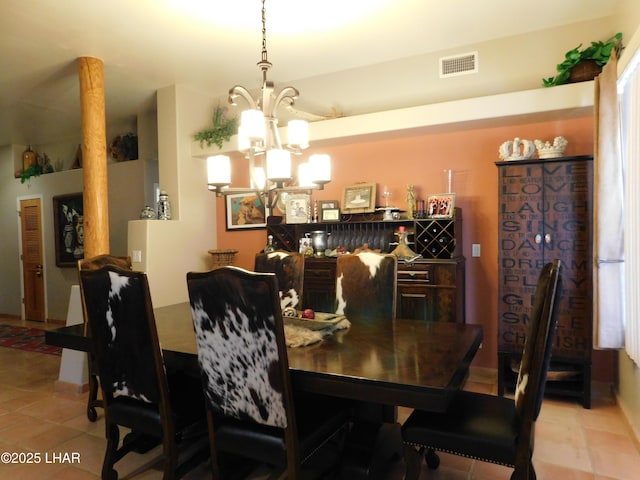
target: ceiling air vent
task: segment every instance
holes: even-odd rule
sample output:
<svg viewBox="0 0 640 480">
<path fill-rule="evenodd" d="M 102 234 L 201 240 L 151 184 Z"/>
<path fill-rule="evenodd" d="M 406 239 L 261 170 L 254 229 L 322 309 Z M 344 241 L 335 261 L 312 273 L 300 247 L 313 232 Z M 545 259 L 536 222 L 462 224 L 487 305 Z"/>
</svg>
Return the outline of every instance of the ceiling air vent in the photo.
<svg viewBox="0 0 640 480">
<path fill-rule="evenodd" d="M 444 78 L 461 75 L 469 74 L 478 72 L 478 52 L 467 53 L 458 55 L 440 58 L 440 78 Z"/>
</svg>

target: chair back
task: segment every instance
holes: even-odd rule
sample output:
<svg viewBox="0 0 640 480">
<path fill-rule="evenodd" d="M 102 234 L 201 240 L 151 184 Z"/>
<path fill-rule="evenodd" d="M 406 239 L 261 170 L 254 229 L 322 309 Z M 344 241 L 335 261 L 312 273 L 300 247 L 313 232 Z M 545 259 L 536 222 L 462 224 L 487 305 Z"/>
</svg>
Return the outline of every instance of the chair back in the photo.
<svg viewBox="0 0 640 480">
<path fill-rule="evenodd" d="M 362 317 L 366 318 L 381 317 L 395 319 L 396 305 L 397 257 L 390 254 L 380 254 L 372 252 L 362 252 L 357 254 L 350 254 L 339 256 L 337 260 L 336 273 L 336 313 L 354 317 Z"/>
<path fill-rule="evenodd" d="M 108 254 L 101 254 L 96 256 L 79 260 L 78 261 L 78 270 L 96 269 L 106 265 L 114 265 L 126 270 L 131 270 L 132 266 L 131 257 L 127 256 L 115 256 Z"/>
<path fill-rule="evenodd" d="M 303 292 L 304 264 L 304 258 L 303 254 L 296 252 L 275 251 L 270 253 L 258 253 L 255 257 L 254 269 L 256 272 L 269 273 L 274 273 L 277 278 L 281 309 L 290 307 L 299 309 L 301 305 Z"/>
<path fill-rule="evenodd" d="M 241 420 L 281 428 L 293 423 L 291 408 L 291 392 L 283 324 L 276 277 L 273 273 L 255 273 L 236 267 L 229 266 L 206 272 L 189 272 L 186 276 L 204 390 L 209 409 L 216 414 Z"/>
<path fill-rule="evenodd" d="M 96 269 L 81 269 L 79 273 L 82 303 L 94 345 L 103 395 L 107 405 L 116 396 L 123 395 L 147 402 L 161 403 L 161 392 L 167 392 L 166 379 L 157 333 L 146 274 L 123 269 L 112 265 L 105 265 Z"/>
</svg>

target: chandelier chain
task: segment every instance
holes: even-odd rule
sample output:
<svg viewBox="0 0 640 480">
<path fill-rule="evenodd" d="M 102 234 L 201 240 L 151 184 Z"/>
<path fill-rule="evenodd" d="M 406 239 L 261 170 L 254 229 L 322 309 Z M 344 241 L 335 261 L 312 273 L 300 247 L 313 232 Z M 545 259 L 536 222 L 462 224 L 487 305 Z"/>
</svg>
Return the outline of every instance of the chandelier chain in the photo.
<svg viewBox="0 0 640 480">
<path fill-rule="evenodd" d="M 262 59 L 261 64 L 269 64 L 267 56 L 266 35 L 266 8 L 265 6 L 266 0 L 262 0 Z"/>
</svg>

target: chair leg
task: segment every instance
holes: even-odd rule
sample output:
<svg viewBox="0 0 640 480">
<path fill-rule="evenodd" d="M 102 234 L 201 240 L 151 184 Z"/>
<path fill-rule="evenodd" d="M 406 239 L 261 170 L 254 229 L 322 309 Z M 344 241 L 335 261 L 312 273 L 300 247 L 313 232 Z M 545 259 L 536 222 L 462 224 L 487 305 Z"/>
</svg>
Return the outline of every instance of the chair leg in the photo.
<svg viewBox="0 0 640 480">
<path fill-rule="evenodd" d="M 404 445 L 404 455 L 406 470 L 405 480 L 417 480 L 420 474 L 423 449 L 408 445 Z"/>
<path fill-rule="evenodd" d="M 116 425 L 109 425 L 107 428 L 107 444 L 102 471 L 102 480 L 118 480 L 118 474 L 113 467 L 116 461 L 116 457 L 119 441 L 119 427 Z"/>
<path fill-rule="evenodd" d="M 509 480 L 536 480 L 537 478 L 533 464 L 530 460 L 525 467 L 519 467 L 517 464 Z"/>
<path fill-rule="evenodd" d="M 87 416 L 90 422 L 95 422 L 97 419 L 97 412 L 95 408 L 97 406 L 102 406 L 102 402 L 97 399 L 99 383 L 95 368 L 95 361 L 92 357 L 92 354 L 88 354 L 89 386 L 89 391 L 87 407 Z"/>
</svg>

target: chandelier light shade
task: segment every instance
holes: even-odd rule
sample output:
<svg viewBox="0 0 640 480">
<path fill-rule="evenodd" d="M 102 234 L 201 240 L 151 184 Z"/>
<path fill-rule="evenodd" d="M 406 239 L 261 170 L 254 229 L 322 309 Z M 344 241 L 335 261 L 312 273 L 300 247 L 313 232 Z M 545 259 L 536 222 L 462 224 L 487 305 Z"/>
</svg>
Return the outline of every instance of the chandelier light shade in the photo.
<svg viewBox="0 0 640 480">
<path fill-rule="evenodd" d="M 292 179 L 291 170 L 291 154 L 289 151 L 282 149 L 271 149 L 266 152 L 266 168 L 267 180 L 278 183 L 284 183 Z"/>
<path fill-rule="evenodd" d="M 209 189 L 213 190 L 216 189 L 220 189 L 228 186 L 231 182 L 231 171 L 230 158 L 225 155 L 215 155 L 207 158 L 207 172 Z"/>
<path fill-rule="evenodd" d="M 309 145 L 309 131 L 308 122 L 301 120 L 290 120 L 288 123 L 288 127 L 287 131 L 288 137 L 287 142 L 290 147 L 294 149 L 305 150 Z"/>
<path fill-rule="evenodd" d="M 237 99 L 242 98 L 250 107 L 241 113 L 241 119 L 238 131 L 238 149 L 249 161 L 249 174 L 252 186 L 244 188 L 230 188 L 231 164 L 228 156 L 219 155 L 208 158 L 208 188 L 218 195 L 255 192 L 261 195 L 270 210 L 274 207 L 281 195 L 286 192 L 309 192 L 314 189 L 322 189 L 326 183 L 331 181 L 331 161 L 329 156 L 324 154 L 312 155 L 307 163 L 301 162 L 297 171 L 297 179 L 292 174 L 292 154 L 299 157 L 309 146 L 309 127 L 307 121 L 295 119 L 288 122 L 286 146 L 282 144 L 278 128 L 277 110 L 278 106 L 291 107 L 298 96 L 298 92 L 294 87 L 288 86 L 276 93 L 273 82 L 267 81 L 267 73 L 272 64 L 268 61 L 266 43 L 266 19 L 265 0 L 262 0 L 262 56 L 257 65 L 261 69 L 263 81 L 259 98 L 253 99 L 247 89 L 239 85 L 232 87 L 229 92 L 229 104 L 236 106 Z"/>
</svg>

